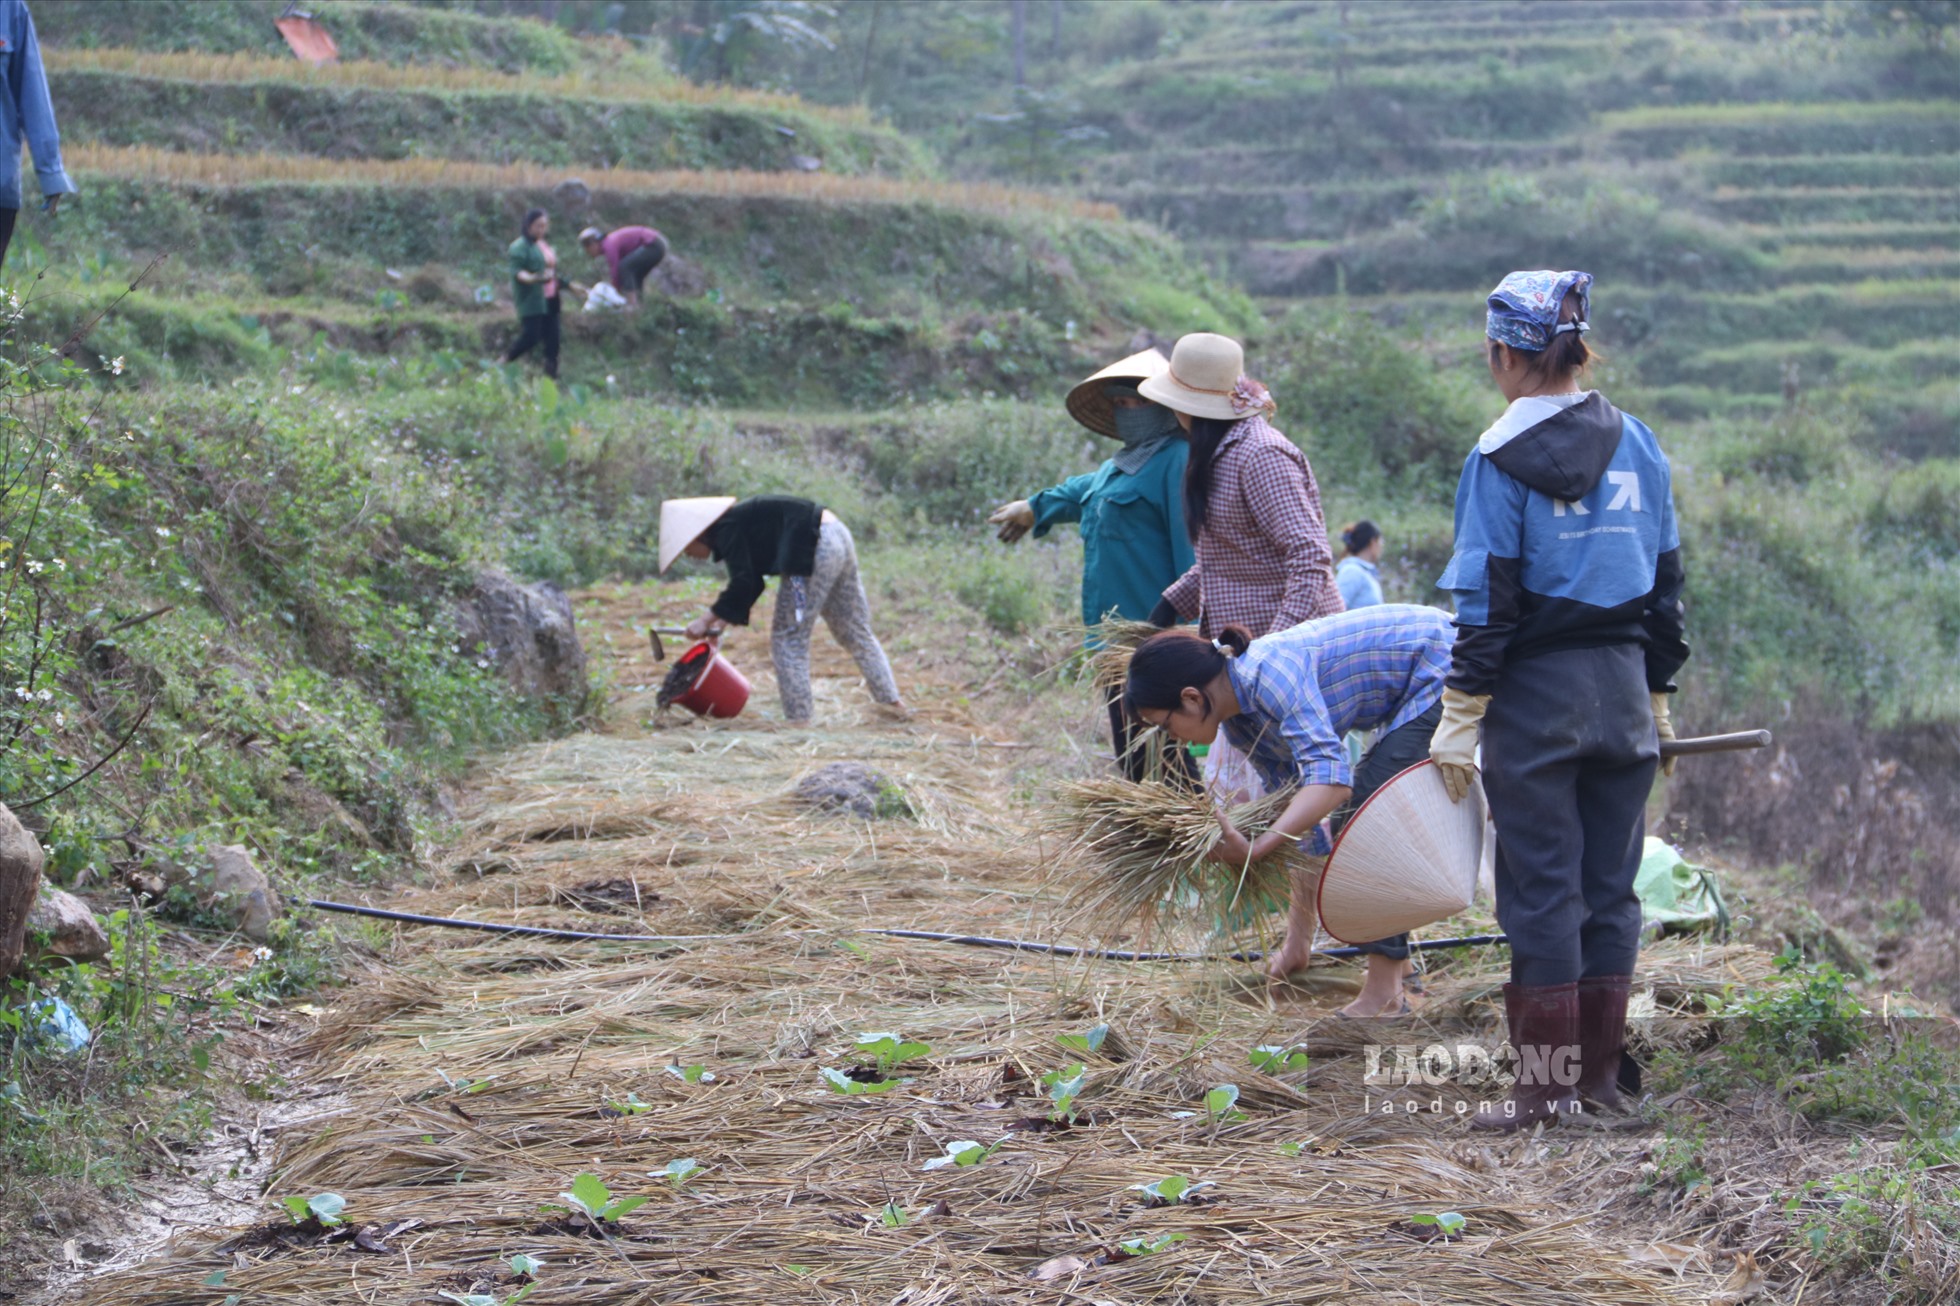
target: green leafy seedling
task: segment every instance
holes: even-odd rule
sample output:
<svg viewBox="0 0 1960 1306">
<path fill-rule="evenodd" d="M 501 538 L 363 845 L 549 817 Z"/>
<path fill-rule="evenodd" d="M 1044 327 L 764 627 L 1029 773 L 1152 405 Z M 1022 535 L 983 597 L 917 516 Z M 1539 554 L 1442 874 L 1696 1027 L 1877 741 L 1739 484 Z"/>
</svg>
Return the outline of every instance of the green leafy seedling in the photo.
<svg viewBox="0 0 1960 1306">
<path fill-rule="evenodd" d="M 903 1063 L 929 1055 L 933 1049 L 923 1042 L 908 1041 L 895 1034 L 887 1032 L 860 1033 L 856 1038 L 856 1049 L 860 1054 L 874 1057 L 881 1071 L 887 1072 Z"/>
<path fill-rule="evenodd" d="M 1239 1096 L 1237 1085 L 1227 1084 L 1212 1088 L 1206 1095 L 1204 1101 L 1206 1114 L 1210 1122 L 1215 1125 L 1246 1120 L 1248 1115 L 1235 1109 Z"/>
<path fill-rule="evenodd" d="M 661 1170 L 654 1173 L 655 1177 L 663 1177 L 668 1179 L 676 1189 L 682 1188 L 692 1178 L 707 1169 L 692 1158 L 681 1158 L 670 1162 Z"/>
<path fill-rule="evenodd" d="M 1282 1156 L 1291 1157 L 1299 1157 L 1306 1147 L 1306 1142 L 1294 1141 L 1280 1143 L 1277 1149 Z"/>
<path fill-rule="evenodd" d="M 1446 1238 L 1461 1234 L 1467 1225 L 1467 1218 L 1460 1213 L 1452 1211 L 1435 1213 L 1420 1213 L 1410 1217 L 1410 1223 L 1419 1226 L 1436 1226 Z"/>
<path fill-rule="evenodd" d="M 799 1277 L 807 1276 L 814 1272 L 814 1267 L 806 1264 L 789 1263 L 782 1267 L 788 1272 Z"/>
<path fill-rule="evenodd" d="M 1052 1106 L 1050 1118 L 1057 1121 L 1066 1120 L 1072 1123 L 1076 1117 L 1074 1106 L 1081 1093 L 1086 1077 L 1085 1067 L 1079 1062 L 1056 1070 L 1046 1072 L 1039 1081 L 1048 1092 Z"/>
<path fill-rule="evenodd" d="M 507 1258 L 506 1264 L 514 1274 L 529 1278 L 535 1277 L 545 1264 L 543 1258 L 525 1253 L 516 1253 Z"/>
<path fill-rule="evenodd" d="M 831 1091 L 846 1095 L 882 1094 L 898 1086 L 902 1080 L 890 1080 L 866 1082 L 853 1079 L 848 1075 L 834 1068 L 821 1068 L 820 1074 Z"/>
<path fill-rule="evenodd" d="M 331 1228 L 342 1224 L 341 1215 L 346 1205 L 345 1198 L 333 1193 L 322 1193 L 309 1198 L 294 1196 L 283 1199 L 282 1204 L 295 1224 L 302 1224 L 310 1217 L 316 1220 L 323 1227 Z"/>
<path fill-rule="evenodd" d="M 901 1207 L 897 1203 L 889 1202 L 882 1208 L 880 1215 L 880 1221 L 883 1226 L 889 1228 L 901 1227 L 909 1222 L 909 1218 Z"/>
<path fill-rule="evenodd" d="M 1309 1054 L 1303 1047 L 1295 1046 L 1261 1045 L 1252 1049 L 1248 1055 L 1253 1067 L 1266 1073 L 1275 1074 L 1306 1069 L 1310 1062 Z"/>
<path fill-rule="evenodd" d="M 487 1076 L 480 1079 L 456 1078 L 439 1068 L 437 1072 L 450 1090 L 471 1094 L 477 1094 L 486 1090 L 494 1080 L 495 1076 Z"/>
<path fill-rule="evenodd" d="M 1089 1055 L 1098 1053 L 1109 1033 L 1109 1026 L 1105 1023 L 1100 1023 L 1079 1034 L 1061 1034 L 1056 1036 L 1058 1043 L 1066 1049 Z"/>
<path fill-rule="evenodd" d="M 925 1161 L 923 1169 L 930 1170 L 948 1167 L 963 1167 L 976 1166 L 982 1163 L 1008 1140 L 1004 1138 L 991 1145 L 983 1145 L 974 1141 L 964 1140 L 947 1143 L 944 1155 Z"/>
<path fill-rule="evenodd" d="M 1159 1180 L 1131 1185 L 1132 1189 L 1143 1193 L 1150 1198 L 1152 1205 L 1172 1205 L 1191 1200 L 1203 1189 L 1215 1186 L 1212 1181 L 1195 1181 L 1179 1176 L 1170 1176 Z"/>
<path fill-rule="evenodd" d="M 688 1083 L 710 1083 L 715 1081 L 716 1075 L 699 1062 L 683 1066 L 674 1063 L 665 1067 L 666 1072 Z"/>
<path fill-rule="evenodd" d="M 589 1172 L 583 1172 L 575 1177 L 570 1190 L 559 1195 L 567 1203 L 568 1207 L 548 1207 L 544 1209 L 570 1209 L 583 1213 L 595 1223 L 614 1221 L 645 1204 L 650 1199 L 643 1195 L 614 1198 L 611 1191 L 598 1176 Z"/>
<path fill-rule="evenodd" d="M 1180 1232 L 1173 1232 L 1150 1237 L 1141 1237 L 1118 1242 L 1118 1249 L 1127 1256 L 1136 1257 L 1153 1255 L 1173 1245 L 1186 1239 L 1187 1235 Z"/>
<path fill-rule="evenodd" d="M 642 1114 L 653 1109 L 653 1104 L 643 1102 L 630 1092 L 625 1100 L 608 1100 L 607 1105 L 610 1110 L 622 1116 L 632 1116 Z"/>
</svg>

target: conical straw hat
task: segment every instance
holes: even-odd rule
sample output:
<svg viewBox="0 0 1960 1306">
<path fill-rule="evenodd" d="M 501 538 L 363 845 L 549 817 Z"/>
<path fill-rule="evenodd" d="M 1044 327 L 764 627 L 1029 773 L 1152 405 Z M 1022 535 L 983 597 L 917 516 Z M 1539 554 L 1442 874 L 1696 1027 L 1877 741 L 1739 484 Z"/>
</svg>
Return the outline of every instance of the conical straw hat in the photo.
<svg viewBox="0 0 1960 1306">
<path fill-rule="evenodd" d="M 1104 383 L 1113 380 L 1138 382 L 1164 373 L 1169 368 L 1169 360 L 1155 348 L 1134 354 L 1108 366 L 1072 388 L 1065 399 L 1066 410 L 1080 423 L 1095 432 L 1113 438 L 1117 436 L 1113 405 L 1103 390 Z"/>
<path fill-rule="evenodd" d="M 663 500 L 661 508 L 659 539 L 659 571 L 664 573 L 687 546 L 696 540 L 738 501 L 732 495 Z"/>
<path fill-rule="evenodd" d="M 1318 892 L 1318 913 L 1327 932 L 1344 943 L 1368 943 L 1442 920 L 1469 907 L 1475 893 L 1487 811 L 1481 785 L 1475 783 L 1460 804 L 1450 801 L 1440 770 L 1426 760 L 1392 777 L 1361 806 L 1339 836 L 1321 877 Z"/>
</svg>

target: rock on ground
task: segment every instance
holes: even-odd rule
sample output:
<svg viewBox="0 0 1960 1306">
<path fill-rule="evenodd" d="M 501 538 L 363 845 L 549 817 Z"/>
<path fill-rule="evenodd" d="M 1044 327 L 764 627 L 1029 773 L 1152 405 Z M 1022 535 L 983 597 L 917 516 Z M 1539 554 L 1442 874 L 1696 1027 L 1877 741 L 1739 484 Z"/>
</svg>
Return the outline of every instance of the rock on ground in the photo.
<svg viewBox="0 0 1960 1306">
<path fill-rule="evenodd" d="M 256 866 L 249 851 L 241 846 L 227 845 L 213 849 L 211 888 L 213 900 L 224 905 L 232 912 L 237 928 L 254 941 L 261 944 L 270 942 L 272 924 L 277 914 L 277 900 L 268 877 Z"/>
<path fill-rule="evenodd" d="M 43 881 L 28 917 L 29 936 L 35 941 L 38 958 L 58 957 L 77 962 L 95 962 L 110 954 L 110 940 L 89 906 L 79 898 Z"/>
<path fill-rule="evenodd" d="M 31 912 L 41 884 L 45 855 L 37 837 L 23 827 L 10 809 L 0 805 L 0 978 L 13 973 L 21 963 Z"/>
<path fill-rule="evenodd" d="M 525 586 L 499 570 L 485 571 L 457 609 L 458 628 L 465 648 L 491 660 L 517 692 L 577 709 L 588 695 L 587 661 L 576 632 L 570 599 L 561 588 L 547 581 Z"/>
<path fill-rule="evenodd" d="M 796 800 L 818 811 L 851 815 L 867 820 L 911 814 L 911 806 L 903 788 L 879 772 L 860 763 L 834 761 L 799 779 L 792 792 Z"/>
</svg>

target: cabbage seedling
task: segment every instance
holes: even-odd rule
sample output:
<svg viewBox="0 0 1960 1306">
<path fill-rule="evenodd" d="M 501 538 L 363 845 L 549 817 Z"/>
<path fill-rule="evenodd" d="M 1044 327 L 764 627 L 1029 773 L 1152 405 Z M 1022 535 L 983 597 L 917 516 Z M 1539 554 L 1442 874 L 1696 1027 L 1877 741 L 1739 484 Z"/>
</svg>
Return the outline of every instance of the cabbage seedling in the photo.
<svg viewBox="0 0 1960 1306">
<path fill-rule="evenodd" d="M 1076 1117 L 1074 1106 L 1082 1090 L 1086 1077 L 1085 1067 L 1079 1062 L 1063 1068 L 1046 1072 L 1039 1081 L 1048 1091 L 1053 1107 L 1049 1118 L 1056 1121 L 1066 1120 L 1072 1124 Z"/>
<path fill-rule="evenodd" d="M 1239 1097 L 1239 1088 L 1235 1085 L 1227 1084 L 1212 1088 L 1205 1096 L 1204 1102 L 1207 1119 L 1215 1125 L 1246 1120 L 1248 1115 L 1234 1109 Z"/>
<path fill-rule="evenodd" d="M 860 1054 L 874 1057 L 881 1071 L 888 1072 L 898 1065 L 930 1054 L 933 1048 L 923 1042 L 907 1041 L 892 1032 L 860 1033 L 855 1038 L 856 1049 Z"/>
<path fill-rule="evenodd" d="M 1150 1237 L 1141 1237 L 1118 1242 L 1118 1250 L 1127 1256 L 1136 1257 L 1152 1255 L 1186 1239 L 1187 1234 L 1179 1232 L 1173 1232 Z"/>
<path fill-rule="evenodd" d="M 642 1114 L 653 1109 L 653 1104 L 643 1102 L 632 1093 L 624 1100 L 608 1100 L 607 1108 L 621 1116 L 630 1116 Z"/>
<path fill-rule="evenodd" d="M 596 1224 L 614 1221 L 645 1204 L 650 1199 L 643 1195 L 614 1198 L 611 1191 L 598 1176 L 589 1172 L 583 1172 L 575 1177 L 570 1190 L 559 1195 L 569 1205 L 565 1206 L 545 1206 L 544 1210 L 573 1210 L 584 1214 Z"/>
<path fill-rule="evenodd" d="M 703 1064 L 696 1063 L 683 1066 L 673 1063 L 665 1067 L 666 1072 L 690 1084 L 715 1082 L 716 1077 L 714 1073 L 707 1070 Z"/>
<path fill-rule="evenodd" d="M 849 1095 L 882 1094 L 898 1086 L 903 1080 L 887 1080 L 867 1082 L 856 1080 L 843 1072 L 834 1068 L 826 1067 L 821 1069 L 820 1074 L 832 1092 Z"/>
<path fill-rule="evenodd" d="M 310 1198 L 295 1196 L 283 1199 L 282 1204 L 295 1224 L 302 1224 L 310 1217 L 326 1228 L 336 1227 L 342 1223 L 341 1215 L 346 1205 L 345 1198 L 333 1193 L 323 1193 Z"/>
<path fill-rule="evenodd" d="M 661 1170 L 652 1172 L 653 1177 L 668 1179 L 676 1189 L 682 1188 L 691 1178 L 705 1171 L 706 1167 L 702 1166 L 693 1158 L 681 1158 L 670 1162 Z"/>
<path fill-rule="evenodd" d="M 952 1166 L 961 1167 L 976 1166 L 982 1163 L 1008 1140 L 1004 1138 L 991 1145 L 983 1145 L 976 1142 L 963 1140 L 946 1144 L 945 1155 L 927 1160 L 922 1169 L 931 1170 Z"/>
<path fill-rule="evenodd" d="M 1193 1181 L 1180 1176 L 1171 1176 L 1156 1181 L 1131 1185 L 1132 1189 L 1143 1193 L 1150 1198 L 1152 1206 L 1171 1205 L 1192 1200 L 1200 1190 L 1215 1186 L 1212 1181 Z"/>
<path fill-rule="evenodd" d="M 1298 1046 L 1261 1045 L 1252 1049 L 1248 1055 L 1253 1068 L 1270 1074 L 1274 1074 L 1305 1069 L 1309 1064 L 1310 1058 L 1305 1048 Z"/>
<path fill-rule="evenodd" d="M 1445 1238 L 1461 1234 L 1467 1225 L 1467 1218 L 1460 1213 L 1451 1211 L 1436 1213 L 1420 1213 L 1410 1217 L 1410 1223 L 1419 1226 L 1433 1226 L 1439 1229 Z"/>
<path fill-rule="evenodd" d="M 1089 1055 L 1098 1053 L 1109 1033 L 1109 1026 L 1105 1023 L 1100 1023 L 1079 1034 L 1061 1034 L 1056 1036 L 1058 1043 L 1066 1049 Z"/>
<path fill-rule="evenodd" d="M 883 1226 L 889 1228 L 901 1227 L 909 1222 L 909 1218 L 898 1204 L 893 1202 L 888 1202 L 882 1209 L 880 1215 L 880 1221 Z"/>
</svg>

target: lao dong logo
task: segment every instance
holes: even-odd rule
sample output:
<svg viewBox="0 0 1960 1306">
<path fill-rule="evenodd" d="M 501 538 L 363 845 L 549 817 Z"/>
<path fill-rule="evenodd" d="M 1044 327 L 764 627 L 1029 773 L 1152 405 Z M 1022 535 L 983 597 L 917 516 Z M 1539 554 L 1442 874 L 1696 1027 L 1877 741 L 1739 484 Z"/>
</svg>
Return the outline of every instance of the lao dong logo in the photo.
<svg viewBox="0 0 1960 1306">
<path fill-rule="evenodd" d="M 1441 1044 L 1366 1045 L 1363 1084 L 1368 1087 L 1440 1087 L 1449 1083 L 1475 1089 L 1509 1089 L 1516 1084 L 1573 1086 L 1580 1077 L 1578 1045 L 1527 1044 L 1521 1050 L 1506 1042 L 1492 1049 L 1481 1043 L 1463 1042 L 1453 1045 Z"/>
</svg>

